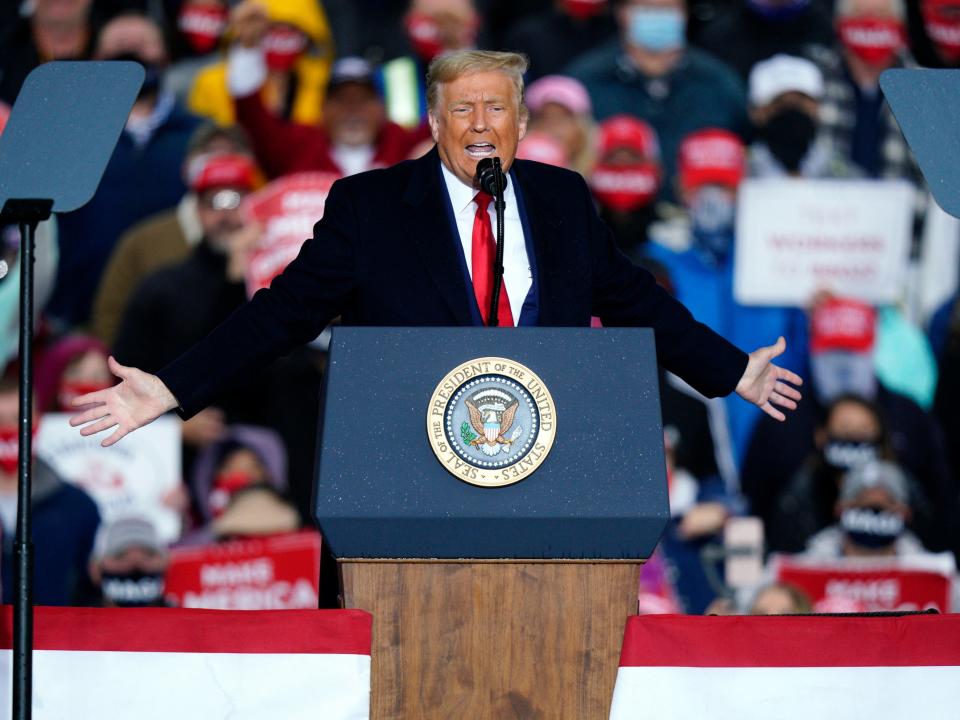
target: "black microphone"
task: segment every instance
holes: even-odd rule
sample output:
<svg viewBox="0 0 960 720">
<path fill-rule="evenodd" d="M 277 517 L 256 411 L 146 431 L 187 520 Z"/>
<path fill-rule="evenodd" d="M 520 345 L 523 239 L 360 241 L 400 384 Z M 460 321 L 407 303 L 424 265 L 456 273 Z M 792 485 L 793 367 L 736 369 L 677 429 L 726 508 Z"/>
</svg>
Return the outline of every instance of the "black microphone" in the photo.
<svg viewBox="0 0 960 720">
<path fill-rule="evenodd" d="M 499 157 L 481 159 L 477 164 L 476 177 L 477 183 L 481 189 L 494 197 L 494 206 L 497 214 L 496 247 L 492 269 L 493 283 L 490 308 L 488 314 L 488 326 L 497 326 L 499 298 L 502 291 L 503 276 L 504 270 L 503 264 L 504 250 L 504 216 L 505 204 L 503 194 L 506 187 L 506 178 L 501 166 L 501 161 Z"/>
<path fill-rule="evenodd" d="M 505 189 L 506 185 L 506 179 L 502 171 L 499 157 L 493 158 L 483 158 L 477 163 L 476 174 L 476 181 L 478 186 L 484 191 L 493 196 Z"/>
</svg>

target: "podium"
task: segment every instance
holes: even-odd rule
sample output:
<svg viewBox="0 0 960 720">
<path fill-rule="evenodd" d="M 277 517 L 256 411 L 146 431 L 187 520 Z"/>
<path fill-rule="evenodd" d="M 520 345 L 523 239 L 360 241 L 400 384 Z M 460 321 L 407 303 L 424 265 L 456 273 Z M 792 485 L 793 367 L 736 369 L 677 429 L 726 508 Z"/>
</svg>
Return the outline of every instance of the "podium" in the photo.
<svg viewBox="0 0 960 720">
<path fill-rule="evenodd" d="M 334 328 L 320 420 L 315 512 L 327 542 L 339 564 L 343 606 L 373 613 L 371 718 L 492 718 L 607 718 L 626 619 L 637 612 L 638 567 L 653 549 L 669 516 L 653 332 L 648 329 L 528 328 L 345 328 Z"/>
</svg>

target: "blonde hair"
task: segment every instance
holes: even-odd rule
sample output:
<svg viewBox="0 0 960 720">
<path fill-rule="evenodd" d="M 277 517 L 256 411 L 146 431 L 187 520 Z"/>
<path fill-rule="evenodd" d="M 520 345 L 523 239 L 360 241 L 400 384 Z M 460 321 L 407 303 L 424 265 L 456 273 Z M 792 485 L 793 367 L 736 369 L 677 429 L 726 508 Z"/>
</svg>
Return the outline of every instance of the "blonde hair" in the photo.
<svg viewBox="0 0 960 720">
<path fill-rule="evenodd" d="M 511 52 L 475 50 L 459 50 L 440 55 L 431 62 L 427 71 L 427 85 L 426 96 L 428 111 L 434 111 L 439 97 L 440 85 L 451 82 L 462 76 L 481 72 L 498 71 L 505 73 L 513 82 L 516 89 L 517 107 L 523 115 L 526 111 L 523 105 L 524 82 L 523 75 L 529 67 L 528 58 L 523 54 Z"/>
</svg>

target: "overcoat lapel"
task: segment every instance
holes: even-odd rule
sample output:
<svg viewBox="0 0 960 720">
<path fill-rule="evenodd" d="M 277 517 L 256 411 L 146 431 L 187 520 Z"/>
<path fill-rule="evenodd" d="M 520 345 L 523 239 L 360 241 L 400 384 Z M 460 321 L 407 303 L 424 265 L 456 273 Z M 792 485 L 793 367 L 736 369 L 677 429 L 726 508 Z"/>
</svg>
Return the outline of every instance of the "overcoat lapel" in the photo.
<svg viewBox="0 0 960 720">
<path fill-rule="evenodd" d="M 536 278 L 538 290 L 538 325 L 549 326 L 554 324 L 557 317 L 556 310 L 563 308 L 565 300 L 563 287 L 557 282 L 556 265 L 561 259 L 557 251 L 557 245 L 560 235 L 563 231 L 562 220 L 557 213 L 551 211 L 551 205 L 545 195 L 534 183 L 528 182 L 523 172 L 522 162 L 517 162 L 514 167 L 523 197 L 523 202 L 529 224 L 535 258 Z"/>
<path fill-rule="evenodd" d="M 441 181 L 438 152 L 435 148 L 416 162 L 403 197 L 405 231 L 413 246 L 417 248 L 426 270 L 460 325 L 468 326 L 473 324 L 468 302 L 469 295 L 461 269 L 460 246 L 459 238 L 454 237 L 447 210 L 446 190 Z"/>
</svg>

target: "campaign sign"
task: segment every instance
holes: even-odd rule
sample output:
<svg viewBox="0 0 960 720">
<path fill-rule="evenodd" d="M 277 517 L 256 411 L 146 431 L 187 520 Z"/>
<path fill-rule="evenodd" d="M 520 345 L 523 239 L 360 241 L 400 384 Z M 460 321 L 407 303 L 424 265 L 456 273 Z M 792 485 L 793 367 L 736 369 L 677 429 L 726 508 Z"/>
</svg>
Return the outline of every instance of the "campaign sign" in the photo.
<svg viewBox="0 0 960 720">
<path fill-rule="evenodd" d="M 913 221 L 915 189 L 905 181 L 769 179 L 745 181 L 739 190 L 736 235 L 736 255 L 734 289 L 736 301 L 748 305 L 808 306 L 814 294 L 822 290 L 880 305 L 900 300 L 905 278 Z"/>
<path fill-rule="evenodd" d="M 858 560 L 817 561 L 798 559 L 789 559 L 781 556 L 774 559 L 776 579 L 796 586 L 808 593 L 817 611 L 829 611 L 833 608 L 843 608 L 847 611 L 875 612 L 884 611 L 915 611 L 935 609 L 942 613 L 951 611 L 951 574 L 948 564 L 912 563 L 895 558 L 865 562 Z"/>
<path fill-rule="evenodd" d="M 178 539 L 181 533 L 180 513 L 163 501 L 181 486 L 181 422 L 168 414 L 124 438 L 123 442 L 105 448 L 100 445 L 100 436 L 83 437 L 69 422 L 70 413 L 47 413 L 42 416 L 35 442 L 36 454 L 50 465 L 63 479 L 81 486 L 97 503 L 104 524 L 118 517 L 136 514 L 152 521 L 163 541 L 171 543 Z"/>
<path fill-rule="evenodd" d="M 240 540 L 195 548 L 175 548 L 171 553 L 171 561 L 166 578 L 167 600 L 180 607 L 225 610 L 317 609 L 321 541 L 320 534 L 311 530 L 259 539 Z"/>
<path fill-rule="evenodd" d="M 246 275 L 247 292 L 251 296 L 259 289 L 269 286 L 270 282 L 295 258 L 306 239 L 312 235 L 313 226 L 323 215 L 326 199 L 333 182 L 339 177 L 335 174 L 320 172 L 306 172 L 285 176 L 271 182 L 245 199 L 244 207 L 247 218 L 263 226 L 263 233 L 251 254 Z"/>
</svg>

